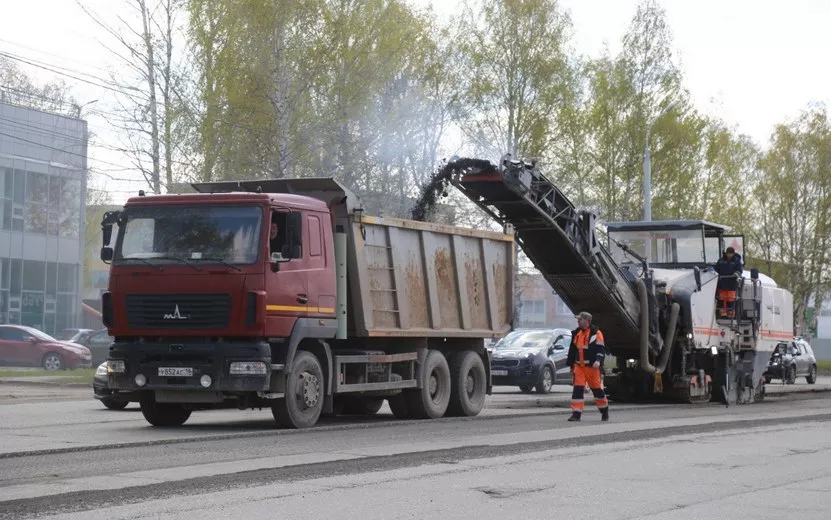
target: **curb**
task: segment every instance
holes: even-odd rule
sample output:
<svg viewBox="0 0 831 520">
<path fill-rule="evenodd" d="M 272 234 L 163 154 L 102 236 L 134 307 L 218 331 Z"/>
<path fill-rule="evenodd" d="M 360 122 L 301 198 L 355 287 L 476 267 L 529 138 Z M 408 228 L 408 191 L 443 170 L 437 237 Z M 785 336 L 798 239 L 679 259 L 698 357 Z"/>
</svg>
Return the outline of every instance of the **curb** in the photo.
<svg viewBox="0 0 831 520">
<path fill-rule="evenodd" d="M 91 388 L 93 383 L 77 383 L 63 382 L 33 381 L 21 380 L 0 379 L 0 385 L 19 385 L 58 388 L 64 387 L 77 388 Z"/>
</svg>

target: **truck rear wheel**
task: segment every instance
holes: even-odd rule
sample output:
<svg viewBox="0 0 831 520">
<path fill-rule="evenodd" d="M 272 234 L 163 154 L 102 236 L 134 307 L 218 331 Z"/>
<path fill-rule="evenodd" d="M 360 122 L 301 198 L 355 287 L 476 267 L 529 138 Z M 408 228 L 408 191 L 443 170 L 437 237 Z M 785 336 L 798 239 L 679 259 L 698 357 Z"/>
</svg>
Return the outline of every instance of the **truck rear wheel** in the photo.
<svg viewBox="0 0 831 520">
<path fill-rule="evenodd" d="M 404 393 L 407 397 L 409 408 L 412 417 L 420 419 L 439 418 L 443 416 L 447 410 L 451 394 L 451 380 L 450 371 L 447 361 L 442 353 L 436 350 L 429 350 L 422 373 L 421 389 Z"/>
<path fill-rule="evenodd" d="M 168 403 L 156 403 L 154 392 L 144 392 L 140 399 L 140 405 L 142 413 L 149 424 L 158 427 L 171 427 L 183 425 L 191 415 L 192 411 L 184 408 L 182 404 Z"/>
<path fill-rule="evenodd" d="M 285 398 L 279 399 L 271 409 L 276 422 L 282 427 L 299 429 L 314 426 L 317 422 L 322 412 L 325 393 L 325 386 L 322 368 L 316 356 L 306 351 L 298 351 L 294 361 L 292 373 L 287 377 Z"/>
<path fill-rule="evenodd" d="M 477 416 L 484 407 L 486 392 L 486 375 L 484 363 L 479 355 L 472 351 L 464 351 L 455 354 L 452 358 L 450 366 L 451 382 L 451 395 L 447 412 L 447 416 Z"/>
</svg>

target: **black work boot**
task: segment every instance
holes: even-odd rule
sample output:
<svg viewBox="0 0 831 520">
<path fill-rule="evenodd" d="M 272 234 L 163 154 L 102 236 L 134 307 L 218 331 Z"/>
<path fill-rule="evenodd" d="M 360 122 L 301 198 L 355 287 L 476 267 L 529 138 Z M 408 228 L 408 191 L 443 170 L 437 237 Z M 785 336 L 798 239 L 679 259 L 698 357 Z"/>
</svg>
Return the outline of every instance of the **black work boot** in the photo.
<svg viewBox="0 0 831 520">
<path fill-rule="evenodd" d="M 572 422 L 579 422 L 581 419 L 581 412 L 574 411 L 567 421 Z"/>
<path fill-rule="evenodd" d="M 601 417 L 601 421 L 605 422 L 609 420 L 609 407 L 605 407 L 600 409 Z"/>
</svg>

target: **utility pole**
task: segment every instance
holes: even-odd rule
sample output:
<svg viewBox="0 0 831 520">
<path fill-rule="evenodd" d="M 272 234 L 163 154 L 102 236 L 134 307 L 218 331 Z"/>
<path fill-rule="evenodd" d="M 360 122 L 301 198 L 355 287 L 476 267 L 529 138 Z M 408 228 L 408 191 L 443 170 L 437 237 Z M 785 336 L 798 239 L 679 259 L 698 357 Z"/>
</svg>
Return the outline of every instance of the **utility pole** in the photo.
<svg viewBox="0 0 831 520">
<path fill-rule="evenodd" d="M 652 127 L 658 119 L 670 111 L 679 102 L 673 101 L 662 111 L 651 120 L 647 126 L 645 143 L 643 169 L 644 169 L 643 185 L 644 193 L 644 201 L 643 220 L 649 222 L 652 220 L 651 204 L 651 160 L 650 139 Z M 645 245 L 646 258 L 648 262 L 652 262 L 651 253 L 651 237 Z"/>
</svg>

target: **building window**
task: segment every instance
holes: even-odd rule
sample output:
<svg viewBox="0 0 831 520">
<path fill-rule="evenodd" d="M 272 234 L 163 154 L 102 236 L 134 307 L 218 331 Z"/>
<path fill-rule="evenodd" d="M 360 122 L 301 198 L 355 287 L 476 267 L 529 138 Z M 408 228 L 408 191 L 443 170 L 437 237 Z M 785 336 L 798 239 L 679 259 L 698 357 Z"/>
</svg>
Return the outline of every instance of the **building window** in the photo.
<svg viewBox="0 0 831 520">
<path fill-rule="evenodd" d="M 0 291 L 0 323 L 8 323 L 8 307 L 9 295 L 8 291 Z"/>
<path fill-rule="evenodd" d="M 57 236 L 59 233 L 60 213 L 61 191 L 61 178 L 57 175 L 51 175 L 49 179 L 49 201 L 47 221 L 47 233 L 52 236 Z"/>
<path fill-rule="evenodd" d="M 7 199 L 2 199 L 2 229 L 7 230 L 12 230 L 12 204 L 11 200 Z"/>
<path fill-rule="evenodd" d="M 49 176 L 46 174 L 30 172 L 29 171 L 26 188 L 26 202 L 43 203 L 47 203 L 49 196 Z"/>
<path fill-rule="evenodd" d="M 59 232 L 60 236 L 65 237 L 77 237 L 79 232 L 80 216 L 81 184 L 79 180 L 64 177 L 61 181 L 62 188 L 61 193 Z"/>
<path fill-rule="evenodd" d="M 22 288 L 22 260 L 18 259 L 11 259 L 10 278 L 10 284 L 11 296 L 19 298 Z"/>
<path fill-rule="evenodd" d="M 10 266 L 10 260 L 7 258 L 2 258 L 0 261 L 0 289 L 5 290 L 9 290 Z"/>
<path fill-rule="evenodd" d="M 47 225 L 48 217 L 46 204 L 39 204 L 28 202 L 25 207 L 24 228 L 25 232 L 29 233 L 46 234 L 48 229 Z"/>
<path fill-rule="evenodd" d="M 23 291 L 21 302 L 21 324 L 42 330 L 43 326 L 44 306 L 44 296 L 42 292 L 37 292 Z"/>
<path fill-rule="evenodd" d="M 25 171 L 19 170 L 14 170 L 14 194 L 13 199 L 15 203 L 21 205 L 24 203 L 26 190 L 26 178 Z"/>
<path fill-rule="evenodd" d="M 56 294 L 57 288 L 57 263 L 53 262 L 48 262 L 46 268 L 46 293 L 53 296 Z"/>
<path fill-rule="evenodd" d="M 12 226 L 11 222 L 12 216 L 13 177 L 13 170 L 9 168 L 0 168 L 0 227 L 5 230 L 10 230 Z"/>
<path fill-rule="evenodd" d="M 13 179 L 13 170 L 9 168 L 0 168 L 0 199 L 11 199 L 12 195 Z"/>
<path fill-rule="evenodd" d="M 521 322 L 522 327 L 543 327 L 547 324 L 546 315 L 546 302 L 543 300 L 527 300 L 522 302 L 522 306 L 520 310 Z"/>
<path fill-rule="evenodd" d="M 22 288 L 23 290 L 38 291 L 43 292 L 45 284 L 45 262 L 33 261 L 25 260 L 23 263 L 23 275 Z"/>
<path fill-rule="evenodd" d="M 57 273 L 57 292 L 72 293 L 76 292 L 77 282 L 77 266 L 73 264 L 58 264 Z"/>
<path fill-rule="evenodd" d="M 555 296 L 556 305 L 556 309 L 557 315 L 566 315 L 566 316 L 574 314 L 559 296 Z"/>
</svg>

